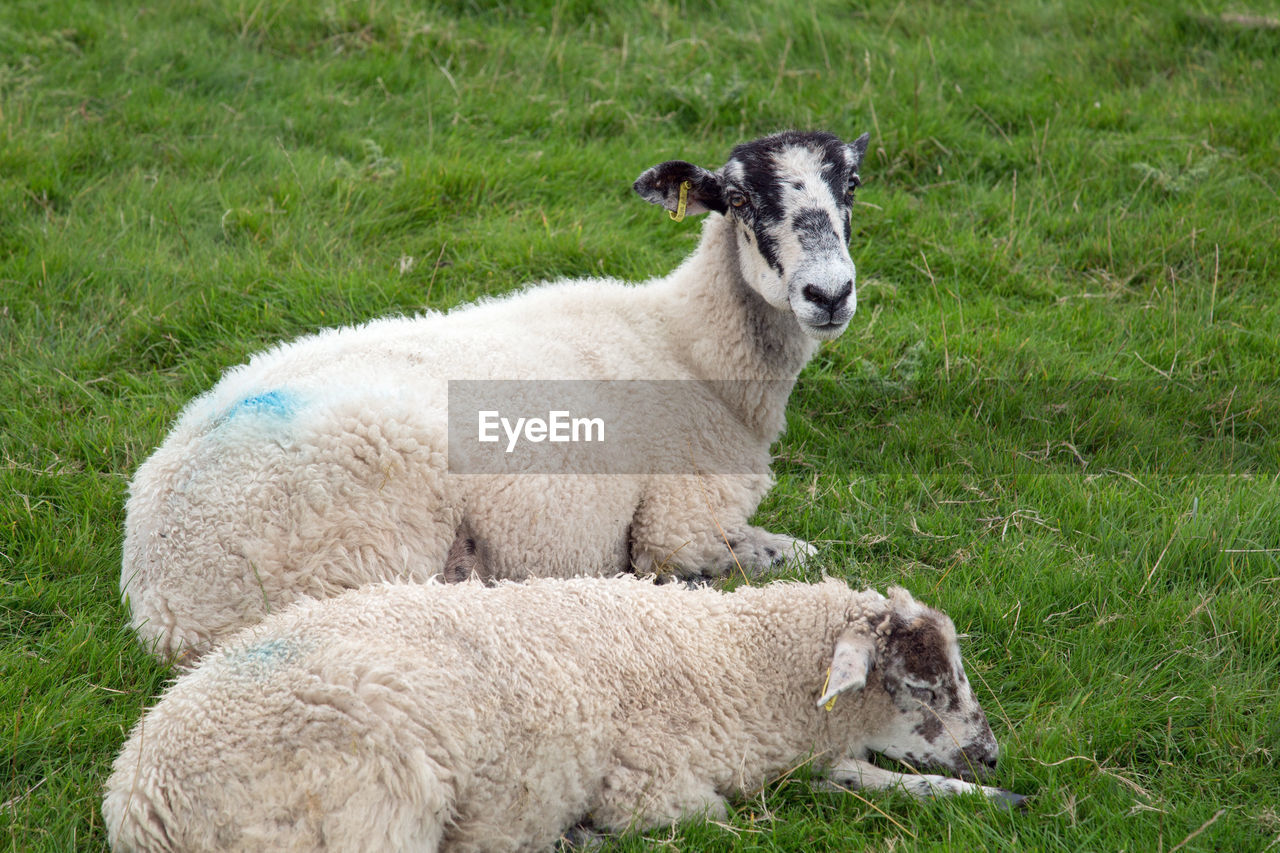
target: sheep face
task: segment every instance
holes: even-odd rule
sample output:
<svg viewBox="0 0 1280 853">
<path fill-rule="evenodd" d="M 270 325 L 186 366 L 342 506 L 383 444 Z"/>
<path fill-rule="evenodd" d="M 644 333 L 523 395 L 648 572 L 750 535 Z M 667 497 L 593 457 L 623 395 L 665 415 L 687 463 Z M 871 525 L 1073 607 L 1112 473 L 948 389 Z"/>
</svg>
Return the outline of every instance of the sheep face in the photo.
<svg viewBox="0 0 1280 853">
<path fill-rule="evenodd" d="M 852 740 L 864 751 L 876 752 L 919 768 L 933 767 L 971 780 L 995 767 L 998 749 L 995 737 L 965 675 L 954 627 L 947 615 L 915 602 L 905 590 L 891 589 L 888 610 L 875 628 L 851 627 L 838 640 L 831 666 L 830 687 L 819 700 L 820 706 L 846 690 L 862 691 L 864 713 L 857 718 L 868 725 Z"/>
<path fill-rule="evenodd" d="M 739 260 L 745 280 L 773 307 L 792 312 L 805 334 L 817 339 L 832 339 L 842 332 L 856 309 L 855 268 L 848 251 L 853 191 L 859 183 L 858 170 L 867 141 L 865 136 L 850 146 L 827 134 L 783 134 L 738 146 L 720 172 L 728 216 L 737 228 Z"/>
<path fill-rule="evenodd" d="M 715 173 L 682 161 L 670 161 L 646 171 L 634 186 L 646 200 L 689 214 L 714 211 L 728 217 L 735 230 L 740 268 L 745 282 L 771 306 L 793 314 L 804 334 L 821 341 L 839 336 L 856 310 L 855 267 L 848 250 L 853 192 L 860 183 L 859 170 L 869 138 L 866 133 L 849 145 L 828 133 L 786 132 L 737 146 L 724 166 Z M 687 182 L 683 202 L 680 187 Z"/>
<path fill-rule="evenodd" d="M 998 752 L 995 737 L 965 675 L 955 631 L 948 616 L 912 601 L 913 607 L 894 609 L 886 627 L 880 656 L 881 684 L 896 713 L 891 714 L 883 731 L 870 748 L 887 756 L 917 766 L 936 766 L 970 780 L 995 767 Z"/>
</svg>

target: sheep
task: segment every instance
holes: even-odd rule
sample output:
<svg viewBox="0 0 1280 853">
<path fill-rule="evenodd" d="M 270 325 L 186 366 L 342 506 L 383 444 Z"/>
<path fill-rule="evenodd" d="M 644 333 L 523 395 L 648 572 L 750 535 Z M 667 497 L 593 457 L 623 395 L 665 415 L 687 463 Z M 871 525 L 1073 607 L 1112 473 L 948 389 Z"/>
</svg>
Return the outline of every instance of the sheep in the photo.
<svg viewBox="0 0 1280 853">
<path fill-rule="evenodd" d="M 769 449 L 785 426 L 785 407 L 793 385 L 820 342 L 840 335 L 856 308 L 855 268 L 848 251 L 851 206 L 869 136 L 847 144 L 829 133 L 788 131 L 737 146 L 719 171 L 671 160 L 644 171 L 633 187 L 642 198 L 682 216 L 708 215 L 697 248 L 673 273 L 635 286 L 612 280 L 564 280 L 452 310 L 321 331 L 258 354 L 187 405 L 164 443 L 136 470 L 127 501 L 120 590 L 142 642 L 160 656 L 197 656 L 217 641 L 302 597 L 326 597 L 379 580 L 424 580 L 443 566 L 452 580 L 475 572 L 489 580 L 629 572 L 715 578 L 740 568 L 751 575 L 815 553 L 810 544 L 747 522 L 772 484 Z M 643 421 L 627 470 L 460 472 L 452 418 L 466 408 L 449 398 L 459 380 L 508 380 L 577 380 L 584 396 L 611 395 L 619 419 Z M 637 403 L 631 396 L 642 381 L 667 380 Z"/>
<path fill-rule="evenodd" d="M 132 730 L 106 786 L 103 814 L 113 849 L 126 851 L 307 849 L 450 850 L 544 850 L 575 825 L 603 833 L 652 828 L 703 816 L 723 820 L 728 798 L 754 790 L 809 759 L 838 786 L 903 790 L 918 797 L 978 792 L 1008 806 L 1025 798 L 958 778 L 887 771 L 866 761 L 871 752 L 971 779 L 996 767 L 998 744 L 966 678 L 953 623 L 903 590 L 855 591 L 839 580 L 740 587 L 731 593 L 624 577 L 497 582 L 377 584 L 274 614 L 210 653 L 173 684 Z"/>
</svg>

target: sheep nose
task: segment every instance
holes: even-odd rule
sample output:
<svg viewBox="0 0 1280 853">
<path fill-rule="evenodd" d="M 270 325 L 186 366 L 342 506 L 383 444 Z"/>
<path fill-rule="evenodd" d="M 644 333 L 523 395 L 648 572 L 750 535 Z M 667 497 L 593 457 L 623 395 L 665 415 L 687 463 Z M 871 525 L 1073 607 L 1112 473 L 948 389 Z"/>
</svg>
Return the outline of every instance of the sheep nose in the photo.
<svg viewBox="0 0 1280 853">
<path fill-rule="evenodd" d="M 994 771 L 997 766 L 998 755 L 997 751 L 984 745 L 966 747 L 963 751 L 965 760 L 976 770 L 980 772 Z"/>
<path fill-rule="evenodd" d="M 833 316 L 851 295 L 853 288 L 853 280 L 847 280 L 834 294 L 830 294 L 826 291 L 813 285 L 806 285 L 802 290 L 802 294 L 806 300 L 823 309 Z"/>
</svg>

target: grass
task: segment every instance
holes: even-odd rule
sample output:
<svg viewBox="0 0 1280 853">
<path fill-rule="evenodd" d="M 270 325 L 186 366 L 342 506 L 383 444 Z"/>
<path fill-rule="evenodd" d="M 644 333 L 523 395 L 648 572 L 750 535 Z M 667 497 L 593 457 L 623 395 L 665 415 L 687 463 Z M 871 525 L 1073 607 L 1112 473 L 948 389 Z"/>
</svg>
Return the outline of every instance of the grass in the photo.
<svg viewBox="0 0 1280 853">
<path fill-rule="evenodd" d="M 181 405 L 258 348 L 322 327 L 504 292 L 532 279 L 599 274 L 638 279 L 669 269 L 694 245 L 696 224 L 676 225 L 629 193 L 643 168 L 673 156 L 716 166 L 734 143 L 789 125 L 873 134 L 853 229 L 860 309 L 846 335 L 823 348 L 798 385 L 761 523 L 822 544 L 820 568 L 860 584 L 900 583 L 947 610 L 966 634 L 967 665 L 1005 749 L 996 783 L 1034 797 L 1028 813 L 1009 815 L 968 799 L 927 803 L 813 793 L 802 770 L 739 802 L 727 826 L 697 825 L 619 840 L 618 849 L 998 849 L 1280 850 L 1280 628 L 1280 307 L 1280 143 L 1275 132 L 1280 50 L 1275 6 L 1261 1 L 1168 3 L 710 3 L 472 2 L 197 0 L 182 4 L 14 0 L 0 7 L 0 719 L 0 834 L 14 851 L 103 847 L 99 790 L 126 732 L 170 677 L 133 642 L 117 592 L 123 500 L 130 475 L 162 439 Z"/>
</svg>

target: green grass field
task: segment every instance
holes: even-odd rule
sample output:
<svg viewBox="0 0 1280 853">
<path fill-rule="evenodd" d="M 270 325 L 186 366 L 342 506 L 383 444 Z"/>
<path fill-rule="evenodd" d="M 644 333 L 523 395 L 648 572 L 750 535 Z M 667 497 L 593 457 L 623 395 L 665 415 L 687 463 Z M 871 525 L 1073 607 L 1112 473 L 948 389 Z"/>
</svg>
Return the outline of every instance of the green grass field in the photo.
<svg viewBox="0 0 1280 853">
<path fill-rule="evenodd" d="M 618 841 L 620 849 L 1280 850 L 1280 249 L 1280 11 L 1272 0 L 1115 3 L 669 2 L 412 3 L 407 0 L 196 0 L 168 3 L 9 0 L 0 7 L 0 830 L 12 850 L 101 849 L 100 788 L 125 734 L 171 676 L 134 643 L 117 593 L 124 500 L 130 475 L 162 439 L 183 404 L 260 347 L 327 326 L 463 302 L 542 278 L 595 275 L 640 279 L 670 270 L 695 244 L 698 222 L 673 223 L 629 191 L 642 169 L 671 157 L 717 166 L 733 144 L 786 126 L 873 134 L 852 229 L 860 308 L 845 336 L 824 347 L 799 382 L 760 523 L 820 543 L 819 570 L 882 588 L 895 582 L 948 611 L 964 634 L 968 669 L 1005 751 L 994 783 L 1033 796 L 1029 811 L 1010 815 L 974 799 L 930 802 L 813 793 L 803 771 L 739 802 L 728 826 L 695 825 Z"/>
</svg>

